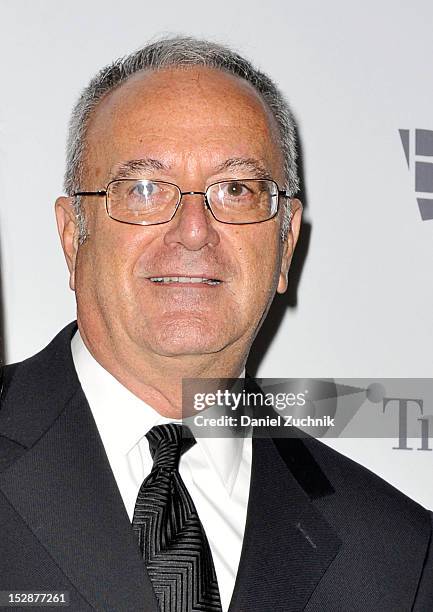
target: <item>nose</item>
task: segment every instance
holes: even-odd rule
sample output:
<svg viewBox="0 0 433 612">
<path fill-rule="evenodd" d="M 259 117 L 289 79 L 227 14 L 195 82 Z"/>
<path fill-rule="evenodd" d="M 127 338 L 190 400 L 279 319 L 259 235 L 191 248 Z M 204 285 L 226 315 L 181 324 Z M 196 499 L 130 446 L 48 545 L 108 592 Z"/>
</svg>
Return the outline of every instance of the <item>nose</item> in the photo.
<svg viewBox="0 0 433 612">
<path fill-rule="evenodd" d="M 215 226 L 216 222 L 207 207 L 204 194 L 200 192 L 183 193 L 179 207 L 174 217 L 167 225 L 167 231 L 165 235 L 164 240 L 167 245 L 182 245 L 187 249 L 193 251 L 197 251 L 206 246 L 215 246 L 220 242 L 219 234 Z"/>
</svg>

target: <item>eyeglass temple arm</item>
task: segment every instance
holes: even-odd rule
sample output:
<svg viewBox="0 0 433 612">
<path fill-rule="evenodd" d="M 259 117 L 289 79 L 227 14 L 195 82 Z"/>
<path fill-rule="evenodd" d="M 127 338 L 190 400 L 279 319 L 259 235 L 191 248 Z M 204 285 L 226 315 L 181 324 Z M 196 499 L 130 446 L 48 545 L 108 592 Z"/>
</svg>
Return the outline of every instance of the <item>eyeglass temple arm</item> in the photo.
<svg viewBox="0 0 433 612">
<path fill-rule="evenodd" d="M 92 196 L 90 195 L 99 196 L 105 196 L 107 195 L 107 191 L 105 190 L 100 190 L 96 191 L 82 191 L 76 192 L 71 195 L 76 196 Z"/>
</svg>

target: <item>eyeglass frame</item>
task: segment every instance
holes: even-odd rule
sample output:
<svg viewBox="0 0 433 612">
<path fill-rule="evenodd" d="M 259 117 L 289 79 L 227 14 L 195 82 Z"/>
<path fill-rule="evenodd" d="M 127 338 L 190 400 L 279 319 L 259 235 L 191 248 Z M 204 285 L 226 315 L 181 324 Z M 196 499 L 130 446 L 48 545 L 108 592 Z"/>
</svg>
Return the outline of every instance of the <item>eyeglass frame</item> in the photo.
<svg viewBox="0 0 433 612">
<path fill-rule="evenodd" d="M 201 191 L 190 191 L 182 192 L 179 186 L 173 183 L 167 181 L 139 178 L 120 178 L 118 179 L 113 179 L 107 184 L 105 189 L 93 191 L 80 191 L 72 193 L 72 197 L 85 196 L 92 196 L 105 197 L 105 208 L 109 218 L 120 223 L 144 226 L 160 225 L 168 223 L 173 220 L 181 204 L 183 195 L 204 195 L 205 206 L 217 222 L 232 225 L 244 225 L 262 223 L 270 220 L 278 214 L 280 206 L 280 196 L 288 199 L 292 197 L 287 190 L 281 190 L 278 184 L 274 179 L 264 178 L 258 178 L 240 179 L 234 178 L 217 181 L 208 185 L 205 192 Z M 111 184 L 124 181 L 145 181 L 143 180 L 169 185 L 176 187 L 179 193 L 179 198 L 172 215 L 169 220 L 152 223 L 148 223 L 128 221 L 122 221 L 111 216 L 108 209 L 108 191 Z M 277 208 L 272 216 L 262 220 L 241 222 L 226 221 L 222 221 L 216 217 L 209 202 L 207 195 L 210 188 L 221 183 L 234 182 L 241 182 L 244 181 L 266 181 L 271 182 L 277 187 Z"/>
</svg>

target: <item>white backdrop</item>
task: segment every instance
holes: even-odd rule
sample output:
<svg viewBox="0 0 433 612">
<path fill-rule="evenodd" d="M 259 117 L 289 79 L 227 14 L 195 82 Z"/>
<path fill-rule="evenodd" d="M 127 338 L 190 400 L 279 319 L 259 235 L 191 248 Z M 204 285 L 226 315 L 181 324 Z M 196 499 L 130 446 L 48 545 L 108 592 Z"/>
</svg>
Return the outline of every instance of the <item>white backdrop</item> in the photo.
<svg viewBox="0 0 433 612">
<path fill-rule="evenodd" d="M 415 4 L 393 0 L 358 3 L 341 0 L 295 2 L 291 0 L 230 0 L 208 3 L 197 0 L 157 3 L 129 0 L 120 3 L 109 0 L 0 0 L 1 93 L 0 104 L 0 238 L 7 363 L 23 359 L 43 347 L 74 315 L 74 298 L 68 287 L 66 268 L 56 233 L 53 205 L 62 188 L 66 127 L 70 111 L 81 88 L 101 66 L 162 34 L 191 34 L 230 44 L 271 75 L 289 97 L 301 135 L 307 204 L 306 216 L 312 226 L 309 249 L 298 290 L 296 307 L 289 308 L 260 366 L 259 375 L 271 377 L 430 377 L 432 372 L 433 292 L 431 278 L 433 220 L 421 219 L 415 192 L 415 155 L 426 152 L 414 149 L 415 130 L 433 130 L 433 80 L 431 76 L 433 5 L 429 0 L 420 0 Z M 424 504 L 433 508 L 432 452 L 394 450 L 392 440 L 345 440 L 332 443 Z M 409 169 L 398 130 L 409 130 Z M 418 192 L 429 189 L 429 166 L 425 180 Z M 429 163 L 429 155 L 417 159 Z"/>
</svg>

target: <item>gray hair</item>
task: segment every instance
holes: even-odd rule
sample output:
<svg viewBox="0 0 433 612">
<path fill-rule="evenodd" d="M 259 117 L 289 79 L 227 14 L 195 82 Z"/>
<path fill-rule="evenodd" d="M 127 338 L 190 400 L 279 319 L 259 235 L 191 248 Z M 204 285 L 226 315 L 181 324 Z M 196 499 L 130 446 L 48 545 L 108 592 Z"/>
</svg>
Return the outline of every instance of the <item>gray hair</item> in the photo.
<svg viewBox="0 0 433 612">
<path fill-rule="evenodd" d="M 212 42 L 191 37 L 172 37 L 161 39 L 117 60 L 100 70 L 83 91 L 73 110 L 69 126 L 69 132 L 67 144 L 67 159 L 64 183 L 66 193 L 71 196 L 82 188 L 81 182 L 84 174 L 84 162 L 86 151 L 86 132 L 93 113 L 98 104 L 104 96 L 118 87 L 134 74 L 146 69 L 155 71 L 168 68 L 201 66 L 220 70 L 244 79 L 253 86 L 267 105 L 276 121 L 279 131 L 279 140 L 284 159 L 285 188 L 292 197 L 298 190 L 299 184 L 296 160 L 297 156 L 295 124 L 289 106 L 284 97 L 272 80 L 265 74 L 256 69 L 249 61 L 222 45 Z M 83 243 L 87 237 L 86 224 L 79 197 L 75 197 L 74 206 L 79 228 L 79 243 Z M 288 202 L 285 212 L 282 230 L 282 238 L 286 237 L 290 222 L 290 205 Z"/>
</svg>

